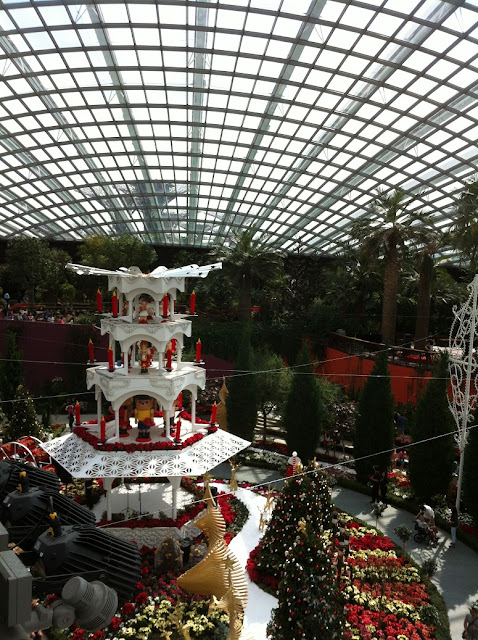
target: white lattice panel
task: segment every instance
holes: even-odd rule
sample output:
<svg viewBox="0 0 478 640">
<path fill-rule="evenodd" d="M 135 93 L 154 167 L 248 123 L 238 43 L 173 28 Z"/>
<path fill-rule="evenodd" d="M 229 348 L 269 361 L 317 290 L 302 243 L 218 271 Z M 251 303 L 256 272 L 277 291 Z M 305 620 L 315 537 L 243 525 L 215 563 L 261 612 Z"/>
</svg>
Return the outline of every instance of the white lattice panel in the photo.
<svg viewBox="0 0 478 640">
<path fill-rule="evenodd" d="M 122 452 L 106 452 L 98 451 L 74 434 L 70 434 L 41 444 L 42 448 L 75 478 L 133 477 L 194 476 L 200 475 L 220 464 L 250 445 L 250 442 L 219 429 L 216 433 L 209 434 L 199 441 L 183 450 L 171 451 L 136 452 L 132 453 Z"/>
</svg>

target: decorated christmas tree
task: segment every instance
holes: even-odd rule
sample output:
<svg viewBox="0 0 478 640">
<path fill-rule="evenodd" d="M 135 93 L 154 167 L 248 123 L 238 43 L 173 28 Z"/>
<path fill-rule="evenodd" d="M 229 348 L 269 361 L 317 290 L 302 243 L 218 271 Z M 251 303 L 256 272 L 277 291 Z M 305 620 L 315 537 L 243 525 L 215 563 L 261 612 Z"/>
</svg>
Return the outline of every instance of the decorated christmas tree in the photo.
<svg viewBox="0 0 478 640">
<path fill-rule="evenodd" d="M 344 618 L 339 586 L 336 579 L 336 570 L 320 535 L 312 530 L 311 526 L 302 519 L 298 525 L 299 532 L 291 547 L 287 552 L 278 591 L 279 602 L 277 608 L 273 610 L 271 620 L 267 627 L 267 636 L 273 640 L 334 640 L 342 637 Z"/>
<path fill-rule="evenodd" d="M 264 535 L 257 561 L 257 569 L 263 574 L 279 578 L 285 561 L 285 553 L 289 549 L 296 539 L 299 521 L 305 519 L 309 524 L 313 532 L 318 534 L 324 529 L 331 528 L 331 521 L 333 509 L 328 486 L 321 473 L 312 464 L 303 474 L 290 478 L 276 501 L 267 530 Z"/>
<path fill-rule="evenodd" d="M 17 440 L 22 437 L 30 435 L 38 437 L 42 437 L 41 427 L 37 419 L 36 413 L 33 401 L 27 390 L 23 385 L 19 385 L 16 391 L 13 405 L 13 409 L 10 420 L 3 428 L 3 440 L 6 442 Z"/>
</svg>

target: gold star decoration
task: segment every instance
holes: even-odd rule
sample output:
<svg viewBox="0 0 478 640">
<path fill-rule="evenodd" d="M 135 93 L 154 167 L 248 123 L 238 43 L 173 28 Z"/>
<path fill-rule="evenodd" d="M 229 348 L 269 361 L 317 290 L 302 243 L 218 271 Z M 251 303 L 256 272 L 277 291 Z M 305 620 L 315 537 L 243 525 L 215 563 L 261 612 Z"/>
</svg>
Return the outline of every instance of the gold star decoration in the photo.
<svg viewBox="0 0 478 640">
<path fill-rule="evenodd" d="M 208 473 L 210 472 L 206 472 L 203 476 L 203 481 L 204 485 L 208 485 L 210 482 L 212 478 L 212 476 Z"/>
<path fill-rule="evenodd" d="M 226 570 L 230 570 L 233 569 L 233 568 L 236 563 L 236 562 L 232 557 L 228 556 L 224 561 L 224 566 Z"/>
</svg>

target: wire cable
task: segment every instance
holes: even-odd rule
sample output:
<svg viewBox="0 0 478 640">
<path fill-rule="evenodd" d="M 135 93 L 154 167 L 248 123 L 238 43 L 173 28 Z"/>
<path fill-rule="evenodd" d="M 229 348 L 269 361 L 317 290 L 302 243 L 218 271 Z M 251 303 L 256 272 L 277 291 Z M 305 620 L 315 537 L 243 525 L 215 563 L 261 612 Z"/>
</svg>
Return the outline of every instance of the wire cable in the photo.
<svg viewBox="0 0 478 640">
<path fill-rule="evenodd" d="M 458 431 L 454 430 L 443 434 L 434 436 L 418 441 L 409 443 L 399 447 L 395 447 L 366 455 L 356 459 L 345 461 L 320 468 L 320 471 L 326 471 L 342 467 L 355 463 L 358 460 L 364 460 L 389 453 L 393 453 L 394 450 L 408 449 L 413 446 L 419 445 L 452 435 L 456 435 Z M 269 480 L 251 485 L 248 489 L 252 490 L 278 483 L 283 482 L 293 477 L 298 477 L 317 472 L 317 469 L 310 469 L 291 476 L 285 476 L 273 480 Z M 145 514 L 121 520 L 121 523 L 139 521 L 144 515 L 153 517 L 161 511 L 154 511 Z M 205 500 L 199 499 L 188 503 L 188 507 L 201 503 Z M 101 524 L 99 528 L 104 528 L 117 525 L 118 523 L 112 523 Z M 225 497 L 234 496 L 231 491 L 220 494 Z M 162 513 L 172 513 L 172 507 L 162 511 Z M 467 431 L 477 427 L 478 425 L 470 425 L 467 429 Z"/>
</svg>

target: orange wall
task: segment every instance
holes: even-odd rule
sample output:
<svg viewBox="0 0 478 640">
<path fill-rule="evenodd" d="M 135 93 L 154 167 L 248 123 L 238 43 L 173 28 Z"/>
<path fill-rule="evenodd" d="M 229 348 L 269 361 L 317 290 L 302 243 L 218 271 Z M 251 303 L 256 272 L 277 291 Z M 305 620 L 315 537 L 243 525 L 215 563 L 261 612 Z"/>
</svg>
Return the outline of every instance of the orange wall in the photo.
<svg viewBox="0 0 478 640">
<path fill-rule="evenodd" d="M 321 373 L 327 375 L 329 380 L 343 386 L 348 390 L 357 391 L 361 389 L 367 377 L 371 372 L 375 363 L 374 361 L 361 357 L 350 355 L 327 346 L 326 360 L 321 367 Z M 418 371 L 416 368 L 389 364 L 389 370 L 391 378 L 393 396 L 396 403 L 405 403 L 416 404 L 419 396 L 423 390 L 427 379 L 431 375 L 430 371 Z"/>
</svg>

